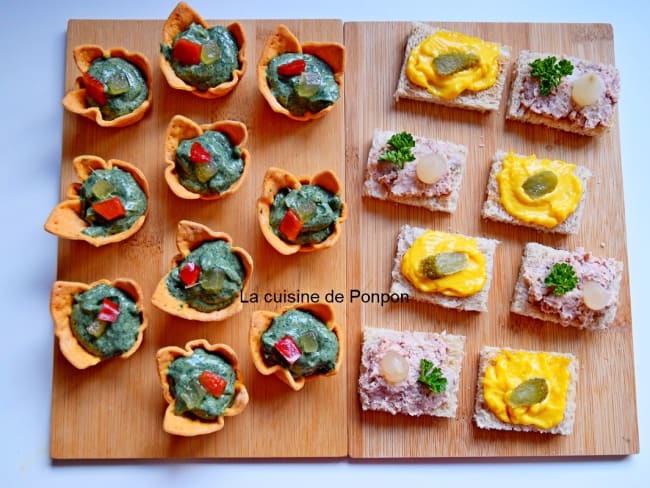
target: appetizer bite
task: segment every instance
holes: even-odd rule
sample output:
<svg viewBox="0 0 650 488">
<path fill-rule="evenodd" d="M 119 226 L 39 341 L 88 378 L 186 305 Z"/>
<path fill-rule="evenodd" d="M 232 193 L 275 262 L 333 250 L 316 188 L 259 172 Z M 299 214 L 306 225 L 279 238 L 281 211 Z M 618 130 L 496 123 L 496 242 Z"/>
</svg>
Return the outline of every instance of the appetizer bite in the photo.
<svg viewBox="0 0 650 488">
<path fill-rule="evenodd" d="M 536 243 L 528 243 L 525 248 L 511 304 L 511 311 L 521 315 L 582 329 L 601 330 L 609 327 L 614 321 L 617 312 L 619 291 L 621 284 L 623 269 L 623 263 L 614 259 L 597 257 L 581 248 L 571 251 L 553 248 Z"/>
<path fill-rule="evenodd" d="M 576 389 L 578 370 L 578 359 L 572 354 L 566 353 L 518 350 L 485 346 L 480 350 L 476 400 L 475 398 L 474 420 L 477 426 L 484 429 L 491 429 L 568 435 L 572 433 L 575 418 L 576 404 Z"/>
<path fill-rule="evenodd" d="M 317 378 L 336 375 L 341 367 L 344 347 L 342 333 L 335 321 L 333 308 L 329 304 L 321 303 L 314 303 L 287 306 L 276 312 L 258 310 L 253 312 L 249 334 L 249 342 L 252 360 L 257 370 L 263 375 L 274 375 L 296 392 L 301 390 L 306 382 Z"/>
<path fill-rule="evenodd" d="M 399 231 L 395 258 L 391 276 L 391 293 L 404 294 L 417 301 L 435 304 L 447 308 L 468 311 L 487 311 L 489 291 L 493 272 L 494 256 L 498 240 L 468 236 L 403 225 Z"/>
<path fill-rule="evenodd" d="M 415 416 L 456 417 L 460 376 L 464 351 L 465 337 L 443 333 L 402 331 L 378 328 L 364 327 L 363 334 L 360 374 L 358 382 L 359 392 L 362 409 Z"/>
<path fill-rule="evenodd" d="M 201 98 L 212 99 L 224 96 L 233 91 L 246 70 L 245 46 L 246 42 L 244 32 L 240 23 L 234 22 L 225 27 L 221 26 L 209 27 L 202 17 L 184 2 L 179 2 L 163 26 L 160 60 L 161 70 L 169 85 L 176 90 L 186 91 Z"/>
<path fill-rule="evenodd" d="M 257 203 L 259 225 L 264 236 L 271 246 L 284 255 L 325 249 L 335 244 L 341 233 L 341 224 L 347 219 L 347 205 L 341 199 L 341 185 L 335 174 L 328 170 L 319 173 L 310 178 L 306 176 L 297 177 L 286 171 L 276 168 L 268 168 L 263 181 L 262 194 Z"/>
<path fill-rule="evenodd" d="M 592 174 L 587 168 L 560 160 L 540 159 L 533 155 L 527 156 L 511 152 L 497 151 L 493 160 L 488 180 L 486 200 L 482 209 L 482 217 L 490 220 L 529 227 L 546 232 L 562 234 L 576 234 L 580 228 L 588 184 Z"/>
<path fill-rule="evenodd" d="M 467 159 L 467 146 L 440 140 L 429 139 L 404 132 L 381 131 L 376 129 L 373 136 L 372 145 L 368 155 L 366 175 L 363 194 L 368 197 L 425 208 L 429 210 L 452 213 L 456 211 L 463 174 Z"/>
<path fill-rule="evenodd" d="M 241 122 L 229 120 L 200 125 L 181 115 L 176 115 L 172 119 L 167 129 L 164 142 L 165 178 L 171 190 L 181 198 L 211 200 L 219 199 L 235 192 L 241 186 L 248 171 L 250 162 L 250 153 L 242 147 L 246 141 L 248 133 L 245 125 Z"/>
<path fill-rule="evenodd" d="M 313 42 L 301 44 L 291 31 L 285 25 L 279 25 L 275 33 L 267 39 L 257 66 L 257 81 L 259 90 L 273 111 L 298 121 L 307 121 L 320 118 L 330 112 L 341 95 L 343 87 L 343 77 L 345 61 L 345 47 L 337 43 Z"/>
<path fill-rule="evenodd" d="M 96 45 L 81 45 L 73 49 L 73 57 L 82 76 L 76 79 L 76 88 L 66 94 L 62 102 L 64 107 L 69 111 L 83 116 L 94 121 L 102 127 L 124 127 L 135 123 L 142 119 L 151 106 L 153 98 L 152 85 L 152 74 L 149 62 L 143 54 L 135 52 L 132 53 L 120 47 L 111 48 L 106 50 Z"/>
<path fill-rule="evenodd" d="M 619 72 L 614 66 L 569 56 L 557 56 L 541 52 L 521 51 L 517 60 L 506 118 L 545 126 L 583 135 L 594 136 L 607 131 L 613 124 L 616 106 L 619 98 L 620 86 Z"/>
<path fill-rule="evenodd" d="M 164 398 L 168 404 L 164 414 L 163 423 L 163 430 L 170 434 L 182 436 L 194 436 L 216 432 L 223 428 L 225 418 L 241 414 L 249 402 L 249 396 L 245 386 L 237 355 L 232 348 L 224 344 L 210 344 L 205 338 L 187 342 L 184 348 L 170 346 L 159 349 L 156 354 L 156 361 Z"/>
<path fill-rule="evenodd" d="M 137 232 L 143 225 L 149 210 L 148 204 L 149 192 L 148 184 L 142 172 L 132 164 L 115 159 L 106 161 L 99 157 L 90 155 L 84 155 L 73 159 L 73 168 L 81 182 L 72 183 L 67 190 L 66 199 L 57 205 L 50 214 L 44 226 L 45 230 L 62 238 L 74 240 L 83 240 L 97 247 L 125 240 Z"/>
<path fill-rule="evenodd" d="M 510 60 L 510 47 L 487 41 L 482 39 L 420 23 L 414 23 L 406 45 L 405 55 L 394 96 L 396 100 L 409 99 L 482 112 L 495 110 L 499 108 L 506 81 L 507 67 Z"/>
<path fill-rule="evenodd" d="M 76 282 L 57 281 L 53 284 L 51 292 L 50 310 L 54 323 L 54 331 L 59 343 L 59 348 L 66 359 L 76 368 L 84 369 L 116 356 L 126 359 L 135 353 L 141 344 L 144 331 L 148 325 L 147 315 L 143 304 L 143 293 L 138 284 L 130 279 L 120 278 L 113 281 L 102 279 L 89 284 Z"/>
<path fill-rule="evenodd" d="M 214 231 L 203 225 L 187 220 L 181 220 L 177 227 L 176 244 L 180 253 L 172 258 L 171 269 L 159 282 L 152 296 L 153 305 L 172 315 L 191 320 L 204 321 L 221 321 L 239 312 L 242 308 L 241 296 L 247 289 L 253 269 L 252 257 L 242 248 L 233 246 L 231 237 L 226 233 Z"/>
</svg>

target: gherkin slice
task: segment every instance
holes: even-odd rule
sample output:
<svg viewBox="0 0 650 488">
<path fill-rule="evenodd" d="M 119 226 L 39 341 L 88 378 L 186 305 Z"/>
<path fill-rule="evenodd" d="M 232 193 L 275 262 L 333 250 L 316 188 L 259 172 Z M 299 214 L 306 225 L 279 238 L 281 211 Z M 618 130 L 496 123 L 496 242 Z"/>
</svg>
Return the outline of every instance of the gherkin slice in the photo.
<svg viewBox="0 0 650 488">
<path fill-rule="evenodd" d="M 216 40 L 209 40 L 203 44 L 201 50 L 200 59 L 204 64 L 208 65 L 212 64 L 220 59 L 222 54 L 221 49 L 218 44 Z"/>
<path fill-rule="evenodd" d="M 511 391 L 507 402 L 513 407 L 530 406 L 541 402 L 548 396 L 548 386 L 547 381 L 543 378 L 535 377 L 524 381 Z"/>
<path fill-rule="evenodd" d="M 218 173 L 219 169 L 218 165 L 216 161 L 211 160 L 210 162 L 204 163 L 200 163 L 195 165 L 195 174 L 198 180 L 202 183 L 206 183 L 211 179 Z"/>
<path fill-rule="evenodd" d="M 104 179 L 99 179 L 93 184 L 92 191 L 93 195 L 99 200 L 103 200 L 109 197 L 114 190 L 113 185 L 108 181 Z"/>
<path fill-rule="evenodd" d="M 119 71 L 111 73 L 106 81 L 107 90 L 108 94 L 113 96 L 122 94 L 128 92 L 130 88 L 129 81 L 127 75 L 123 72 Z"/>
<path fill-rule="evenodd" d="M 468 258 L 466 253 L 453 251 L 451 252 L 444 252 L 429 256 L 423 259 L 420 264 L 421 271 L 424 276 L 430 279 L 436 279 L 457 273 L 465 269 L 468 265 Z"/>
<path fill-rule="evenodd" d="M 211 292 L 216 292 L 220 291 L 223 286 L 226 276 L 224 271 L 219 268 L 214 268 L 212 269 L 208 269 L 202 272 L 201 277 L 201 287 L 205 290 Z"/>
<path fill-rule="evenodd" d="M 318 341 L 317 334 L 313 331 L 307 331 L 298 337 L 297 341 L 298 345 L 303 353 L 312 353 L 318 351 L 319 346 Z"/>
<path fill-rule="evenodd" d="M 552 170 L 542 170 L 528 177 L 523 183 L 522 187 L 525 192 L 530 198 L 535 199 L 539 198 L 555 190 L 558 183 L 558 177 Z"/>
<path fill-rule="evenodd" d="M 479 57 L 473 53 L 454 52 L 442 54 L 434 58 L 433 63 L 434 68 L 437 73 L 443 75 L 451 75 L 470 68 L 474 66 L 479 61 Z"/>
</svg>

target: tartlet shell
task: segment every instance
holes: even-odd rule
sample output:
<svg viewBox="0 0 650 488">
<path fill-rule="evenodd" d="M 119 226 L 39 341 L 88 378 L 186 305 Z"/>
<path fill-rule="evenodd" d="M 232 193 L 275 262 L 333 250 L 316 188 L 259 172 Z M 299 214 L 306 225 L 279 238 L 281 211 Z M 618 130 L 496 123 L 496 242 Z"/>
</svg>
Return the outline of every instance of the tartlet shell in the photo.
<svg viewBox="0 0 650 488">
<path fill-rule="evenodd" d="M 132 298 L 141 314 L 141 323 L 136 340 L 131 348 L 117 357 L 124 359 L 128 358 L 136 352 L 142 343 L 144 331 L 148 325 L 148 319 L 143 300 L 143 293 L 139 285 L 133 280 L 126 278 L 118 278 L 112 281 L 102 279 L 88 284 L 80 282 L 62 281 L 55 281 L 51 289 L 50 310 L 54 323 L 54 333 L 58 340 L 60 350 L 66 359 L 77 369 L 85 369 L 112 358 L 104 359 L 91 353 L 84 348 L 74 335 L 72 331 L 70 317 L 74 301 L 74 295 L 81 293 L 102 284 L 113 286 L 123 291 Z"/>
<path fill-rule="evenodd" d="M 249 401 L 248 392 L 243 382 L 243 376 L 239 366 L 238 356 L 230 346 L 223 344 L 210 344 L 206 339 L 198 339 L 187 342 L 184 349 L 177 346 L 169 346 L 159 349 L 156 354 L 156 362 L 164 399 L 168 404 L 163 417 L 163 430 L 170 434 L 185 436 L 194 436 L 212 433 L 221 430 L 224 426 L 225 417 L 238 415 L 244 410 Z M 226 359 L 234 369 L 236 375 L 235 386 L 235 397 L 232 405 L 226 409 L 222 415 L 211 421 L 197 419 L 175 414 L 175 399 L 171 391 L 167 371 L 170 364 L 177 358 L 191 356 L 195 348 L 202 348 L 210 352 L 218 354 Z"/>
<path fill-rule="evenodd" d="M 225 96 L 233 90 L 245 73 L 247 62 L 245 55 L 246 39 L 242 25 L 238 22 L 233 22 L 226 26 L 227 30 L 234 36 L 239 48 L 238 59 L 240 64 L 239 68 L 232 71 L 232 80 L 223 83 L 204 91 L 198 89 L 179 78 L 169 62 L 161 52 L 160 57 L 160 68 L 170 87 L 174 89 L 188 92 L 198 97 L 206 99 L 213 99 Z M 171 47 L 175 36 L 189 28 L 192 23 L 196 23 L 207 29 L 210 27 L 199 14 L 184 2 L 179 2 L 166 20 L 162 32 L 162 43 Z"/>
<path fill-rule="evenodd" d="M 330 170 L 319 172 L 312 177 L 304 176 L 297 177 L 287 171 L 272 166 L 267 171 L 263 180 L 262 189 L 262 194 L 257 203 L 257 212 L 260 228 L 264 236 L 271 246 L 283 255 L 290 255 L 299 252 L 310 252 L 328 248 L 334 245 L 340 236 L 342 231 L 341 224 L 347 219 L 347 204 L 341 200 L 341 212 L 332 232 L 325 240 L 319 243 L 313 243 L 304 245 L 287 243 L 275 234 L 271 228 L 270 221 L 270 210 L 277 193 L 285 187 L 296 189 L 304 185 L 317 185 L 341 197 L 341 184 L 336 175 Z"/>
<path fill-rule="evenodd" d="M 152 72 L 149 61 L 144 54 L 137 52 L 130 52 L 121 47 L 116 47 L 105 49 L 97 45 L 86 44 L 75 47 L 73 51 L 73 57 L 80 72 L 84 73 L 88 71 L 93 61 L 101 57 L 116 57 L 124 59 L 139 68 L 145 79 L 148 90 L 148 97 L 141 105 L 131 112 L 111 120 L 104 120 L 99 107 L 89 107 L 86 102 L 86 90 L 84 84 L 83 77 L 77 77 L 75 81 L 76 88 L 66 93 L 62 101 L 63 106 L 69 111 L 80 115 L 96 122 L 101 127 L 123 127 L 131 125 L 141 120 L 152 105 L 153 97 Z"/>
<path fill-rule="evenodd" d="M 246 141 L 248 137 L 247 127 L 242 122 L 229 120 L 217 121 L 210 124 L 198 124 L 192 120 L 181 115 L 175 115 L 170 122 L 166 131 L 164 145 L 164 157 L 166 166 L 164 175 L 167 183 L 174 194 L 181 198 L 191 200 L 215 200 L 220 199 L 237 191 L 242 184 L 249 171 L 250 161 L 250 154 L 248 150 L 241 147 Z M 214 131 L 221 132 L 227 135 L 233 145 L 240 147 L 244 168 L 238 180 L 222 193 L 206 195 L 190 191 L 181 184 L 176 168 L 176 151 L 180 143 L 184 140 L 198 137 L 207 131 Z"/>
<path fill-rule="evenodd" d="M 301 44 L 295 35 L 284 25 L 280 24 L 275 31 L 266 41 L 257 65 L 257 84 L 260 92 L 266 100 L 273 111 L 297 121 L 308 121 L 321 118 L 331 111 L 341 99 L 343 95 L 345 60 L 345 47 L 339 43 L 329 42 L 308 42 Z M 339 86 L 341 95 L 335 103 L 316 113 L 306 112 L 303 116 L 294 115 L 286 108 L 280 104 L 271 91 L 266 78 L 266 69 L 272 58 L 284 53 L 311 54 L 323 60 L 332 70 L 335 80 Z"/>
<path fill-rule="evenodd" d="M 143 225 L 150 209 L 149 187 L 144 175 L 137 167 L 130 163 L 116 159 L 105 160 L 97 156 L 91 155 L 80 155 L 73 160 L 73 169 L 81 181 L 70 184 L 67 190 L 65 198 L 53 209 L 44 225 L 45 230 L 61 238 L 73 240 L 83 240 L 96 247 L 122 241 L 134 235 Z M 79 195 L 82 184 L 94 170 L 119 168 L 130 174 L 143 191 L 147 199 L 147 208 L 142 216 L 137 219 L 129 229 L 112 235 L 94 237 L 83 234 L 82 230 L 90 225 L 80 216 L 81 206 Z"/>
<path fill-rule="evenodd" d="M 187 220 L 181 220 L 177 227 L 176 244 L 180 253 L 176 254 L 172 260 L 171 265 L 172 269 L 178 266 L 189 253 L 200 245 L 205 242 L 220 240 L 226 241 L 231 247 L 231 251 L 239 257 L 244 267 L 245 271 L 242 290 L 238 297 L 229 305 L 222 309 L 209 312 L 202 312 L 191 307 L 171 294 L 168 289 L 166 282 L 170 272 L 166 273 L 159 282 L 151 298 L 152 304 L 158 308 L 172 315 L 186 319 L 204 322 L 223 320 L 239 312 L 243 307 L 241 296 L 247 290 L 253 270 L 253 259 L 243 248 L 232 246 L 232 239 L 228 233 L 214 231 L 204 225 Z"/>
<path fill-rule="evenodd" d="M 249 331 L 249 347 L 253 363 L 260 374 L 267 376 L 274 375 L 295 391 L 300 391 L 307 381 L 311 381 L 320 377 L 332 376 L 338 373 L 341 367 L 345 348 L 343 335 L 339 326 L 335 321 L 333 307 L 326 303 L 319 302 L 315 303 L 288 305 L 276 312 L 260 310 L 253 311 Z M 271 325 L 274 318 L 294 309 L 309 312 L 323 322 L 337 337 L 339 345 L 339 349 L 335 368 L 327 373 L 298 378 L 294 378 L 289 370 L 280 365 L 269 366 L 265 363 L 262 352 L 261 336 Z"/>
</svg>

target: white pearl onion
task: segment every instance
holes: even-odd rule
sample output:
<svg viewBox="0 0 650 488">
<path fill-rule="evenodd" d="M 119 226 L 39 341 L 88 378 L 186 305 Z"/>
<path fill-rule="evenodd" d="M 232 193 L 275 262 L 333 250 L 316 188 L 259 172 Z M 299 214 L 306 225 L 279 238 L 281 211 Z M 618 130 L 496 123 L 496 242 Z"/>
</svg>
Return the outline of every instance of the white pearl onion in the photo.
<svg viewBox="0 0 650 488">
<path fill-rule="evenodd" d="M 445 157 L 438 153 L 429 153 L 418 158 L 416 168 L 416 177 L 423 183 L 428 184 L 432 184 L 439 180 L 447 172 L 448 166 L 447 161 Z"/>
<path fill-rule="evenodd" d="M 578 77 L 573 83 L 571 96 L 575 103 L 581 106 L 587 106 L 597 102 L 600 98 L 604 90 L 604 83 L 600 76 L 592 72 L 587 72 Z"/>
<path fill-rule="evenodd" d="M 382 376 L 388 383 L 397 384 L 403 381 L 408 377 L 409 367 L 407 360 L 402 355 L 395 351 L 389 349 L 380 361 L 380 371 Z"/>
<path fill-rule="evenodd" d="M 584 282 L 582 287 L 583 291 L 583 300 L 586 306 L 592 310 L 597 311 L 601 310 L 606 306 L 607 306 L 610 300 L 610 292 L 597 282 L 589 280 Z"/>
</svg>

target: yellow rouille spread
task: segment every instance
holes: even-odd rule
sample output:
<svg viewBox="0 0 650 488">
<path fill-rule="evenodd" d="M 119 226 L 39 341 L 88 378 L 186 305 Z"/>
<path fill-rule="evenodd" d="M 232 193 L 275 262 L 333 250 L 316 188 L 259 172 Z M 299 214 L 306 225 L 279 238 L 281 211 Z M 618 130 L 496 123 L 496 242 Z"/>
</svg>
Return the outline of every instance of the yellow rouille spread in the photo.
<svg viewBox="0 0 650 488">
<path fill-rule="evenodd" d="M 453 99 L 465 91 L 479 91 L 487 89 L 495 84 L 499 71 L 498 59 L 500 50 L 497 44 L 488 42 L 481 39 L 454 32 L 440 30 L 427 37 L 412 49 L 408 57 L 405 70 L 407 78 L 414 84 L 425 89 L 433 95 L 446 99 Z M 440 55 L 459 52 L 473 54 L 478 56 L 478 62 L 471 67 L 449 75 L 440 74 L 435 70 L 433 60 Z"/>
<path fill-rule="evenodd" d="M 476 293 L 482 289 L 486 282 L 487 276 L 484 256 L 477 246 L 476 239 L 456 234 L 445 233 L 439 231 L 427 230 L 416 239 L 411 246 L 404 254 L 401 261 L 401 272 L 415 288 L 423 292 L 432 292 L 455 297 L 465 297 Z M 421 266 L 422 260 L 429 256 L 432 256 L 444 252 L 461 252 L 467 255 L 467 266 L 462 270 L 450 275 L 434 279 L 429 278 L 422 273 Z"/>
<path fill-rule="evenodd" d="M 501 204 L 510 215 L 522 221 L 552 228 L 564 222 L 569 215 L 575 211 L 579 204 L 583 191 L 581 180 L 574 174 L 575 165 L 560 160 L 538 159 L 534 154 L 530 156 L 518 156 L 511 151 L 503 160 L 501 171 L 495 175 L 498 183 Z M 531 176 L 545 170 L 551 170 L 557 176 L 557 184 L 554 190 L 536 198 L 529 196 L 524 189 L 524 182 Z"/>
<path fill-rule="evenodd" d="M 563 419 L 567 393 L 570 377 L 569 370 L 570 358 L 543 352 L 535 352 L 500 350 L 486 370 L 482 382 L 484 399 L 489 409 L 500 420 L 505 423 L 521 425 L 529 425 L 544 429 L 550 429 L 559 424 Z M 542 401 L 533 405 L 513 407 L 509 403 L 509 397 L 513 390 L 522 383 L 532 378 L 545 378 L 548 388 L 548 393 Z"/>
</svg>

